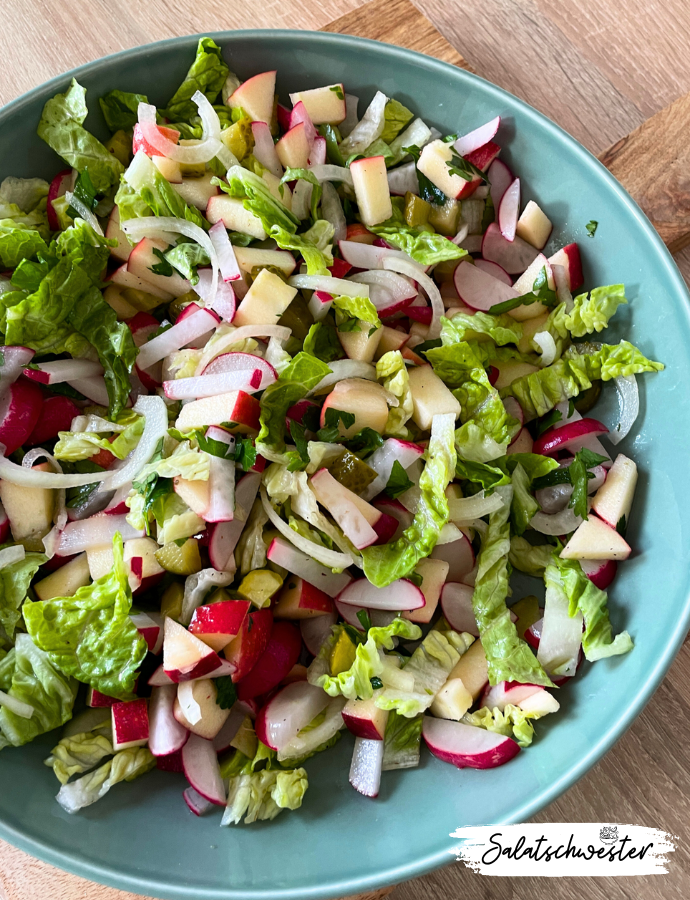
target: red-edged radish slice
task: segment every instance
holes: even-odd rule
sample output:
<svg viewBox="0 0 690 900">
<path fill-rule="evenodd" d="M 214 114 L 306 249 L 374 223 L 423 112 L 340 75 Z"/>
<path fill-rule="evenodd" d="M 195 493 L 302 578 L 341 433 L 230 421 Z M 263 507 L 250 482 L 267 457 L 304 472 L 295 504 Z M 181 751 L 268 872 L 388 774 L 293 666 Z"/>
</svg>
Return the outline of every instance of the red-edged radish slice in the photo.
<svg viewBox="0 0 690 900">
<path fill-rule="evenodd" d="M 365 610 L 368 614 L 368 610 L 362 606 L 357 606 L 342 602 L 339 598 L 335 598 L 334 602 L 339 614 L 347 624 L 351 625 L 354 627 L 361 629 L 362 625 L 357 616 L 360 611 Z"/>
<path fill-rule="evenodd" d="M 267 552 L 267 558 L 318 588 L 331 597 L 337 597 L 352 579 L 348 572 L 336 573 L 316 561 L 283 538 L 274 538 Z"/>
<path fill-rule="evenodd" d="M 218 758 L 212 741 L 206 740 L 192 733 L 182 750 L 182 762 L 185 776 L 192 788 L 196 791 L 206 800 L 215 805 L 222 806 L 226 805 L 226 793 L 218 762 Z"/>
<path fill-rule="evenodd" d="M 320 649 L 324 642 L 330 635 L 332 626 L 336 624 L 338 617 L 337 612 L 327 614 L 300 620 L 300 630 L 303 641 L 307 649 L 313 656 L 317 656 Z M 361 627 L 361 623 L 358 623 L 357 627 Z"/>
<path fill-rule="evenodd" d="M 77 379 L 70 379 L 66 383 L 97 405 L 108 407 L 110 403 L 105 380 L 100 376 L 87 378 Z"/>
<path fill-rule="evenodd" d="M 463 261 L 456 267 L 454 275 L 454 285 L 462 301 L 468 306 L 474 310 L 488 311 L 494 306 L 519 296 L 516 290 L 510 285 L 479 268 L 467 261 Z"/>
<path fill-rule="evenodd" d="M 519 706 L 522 701 L 544 689 L 540 686 L 526 683 L 502 681 L 493 686 L 487 686 L 482 697 L 480 706 L 492 709 L 498 708 L 502 713 L 508 704 Z"/>
<path fill-rule="evenodd" d="M 445 580 L 449 582 L 463 582 L 475 566 L 475 555 L 471 543 L 463 533 L 461 538 L 446 544 L 437 544 L 430 558 L 444 560 L 449 563 L 449 570 Z"/>
<path fill-rule="evenodd" d="M 483 271 L 507 285 L 512 286 L 513 282 L 511 278 L 505 270 L 500 266 L 497 263 L 482 259 L 477 259 L 474 266 Z"/>
<path fill-rule="evenodd" d="M 595 560 L 581 559 L 580 565 L 584 573 L 587 577 L 595 586 L 601 590 L 605 590 L 612 584 L 617 572 L 617 562 L 614 560 Z"/>
<path fill-rule="evenodd" d="M 241 508 L 243 515 L 236 515 L 231 522 L 216 523 L 209 542 L 209 557 L 214 568 L 218 571 L 235 571 L 234 551 L 245 525 L 258 491 L 262 475 L 258 472 L 249 472 L 235 485 L 235 509 Z"/>
<path fill-rule="evenodd" d="M 380 740 L 373 740 L 357 737 L 355 743 L 349 777 L 350 784 L 360 793 L 364 796 L 374 798 L 378 796 L 380 785 L 385 743 Z"/>
<path fill-rule="evenodd" d="M 44 385 L 50 385 L 76 379 L 98 376 L 103 374 L 103 368 L 99 362 L 83 359 L 76 359 L 72 360 L 59 360 L 51 362 L 37 364 L 37 368 L 25 368 L 22 373 L 25 377 Z"/>
<path fill-rule="evenodd" d="M 520 179 L 516 177 L 506 190 L 502 198 L 498 211 L 498 221 L 502 236 L 508 241 L 512 243 L 515 238 L 518 217 L 520 204 Z"/>
<path fill-rule="evenodd" d="M 180 349 L 215 328 L 219 320 L 218 316 L 208 310 L 196 307 L 192 312 L 179 317 L 175 325 L 166 331 L 144 344 L 140 349 L 137 364 L 140 369 L 146 369 L 170 354 Z M 191 308 L 197 304 L 190 304 Z"/>
<path fill-rule="evenodd" d="M 202 374 L 206 376 L 250 370 L 261 370 L 261 379 L 259 389 L 263 390 L 276 381 L 278 376 L 274 367 L 261 357 L 249 353 L 239 352 L 231 352 L 221 354 L 211 361 L 204 369 Z"/>
<path fill-rule="evenodd" d="M 196 791 L 193 787 L 189 786 L 183 792 L 183 798 L 187 806 L 192 813 L 199 817 L 203 816 L 213 808 L 214 804 L 209 801 Z"/>
<path fill-rule="evenodd" d="M 512 242 L 507 240 L 502 234 L 498 224 L 494 222 L 489 225 L 484 235 L 481 248 L 482 256 L 486 259 L 497 263 L 509 274 L 518 274 L 524 272 L 540 252 L 517 236 Z"/>
<path fill-rule="evenodd" d="M 454 149 L 461 157 L 465 157 L 469 154 L 477 150 L 492 141 L 498 130 L 501 120 L 498 116 L 490 121 L 456 140 L 453 145 Z"/>
<path fill-rule="evenodd" d="M 432 311 L 431 307 L 425 306 L 417 306 L 411 305 L 406 309 L 406 313 L 410 320 L 418 322 L 425 325 L 430 325 L 432 318 Z"/>
<path fill-rule="evenodd" d="M 8 384 L 0 402 L 0 443 L 5 444 L 5 455 L 9 455 L 25 443 L 34 430 L 41 416 L 43 404 L 43 393 L 37 384 L 23 380 Z"/>
<path fill-rule="evenodd" d="M 534 649 L 538 650 L 540 642 L 543 625 L 543 617 L 526 629 L 524 636 L 525 641 Z"/>
<path fill-rule="evenodd" d="M 327 146 L 326 139 L 318 135 L 314 140 L 308 161 L 309 168 L 325 164 L 327 159 Z"/>
<path fill-rule="evenodd" d="M 441 605 L 444 616 L 453 630 L 460 632 L 467 632 L 479 638 L 479 632 L 472 604 L 474 589 L 466 584 L 451 582 L 446 582 L 441 593 Z"/>
<path fill-rule="evenodd" d="M 75 170 L 70 168 L 62 171 L 53 179 L 50 185 L 47 197 L 47 210 L 48 223 L 51 231 L 56 231 L 60 230 L 60 223 L 53 207 L 53 202 L 65 195 L 65 193 L 73 188 Z"/>
<path fill-rule="evenodd" d="M 255 725 L 256 734 L 260 741 L 272 749 L 279 752 L 296 737 L 298 733 L 323 711 L 330 702 L 330 698 L 323 689 L 304 681 L 296 681 L 283 688 L 271 698 L 259 712 Z"/>
<path fill-rule="evenodd" d="M 395 462 L 398 461 L 404 470 L 408 468 L 423 455 L 423 449 L 415 443 L 394 438 L 388 438 L 367 460 L 367 465 L 377 473 L 377 477 L 361 494 L 362 499 L 369 501 L 378 495 L 387 485 Z"/>
<path fill-rule="evenodd" d="M 293 108 L 290 115 L 290 129 L 301 123 L 305 124 L 305 135 L 311 149 L 318 135 L 318 133 L 311 119 L 303 102 L 299 101 Z"/>
<path fill-rule="evenodd" d="M 501 159 L 497 159 L 492 162 L 487 174 L 490 185 L 490 194 L 495 211 L 499 209 L 501 201 L 505 192 L 514 179 L 514 175 L 506 164 Z"/>
<path fill-rule="evenodd" d="M 559 451 L 571 448 L 576 444 L 581 447 L 581 439 L 590 436 L 596 437 L 609 431 L 607 427 L 597 420 L 590 418 L 584 418 L 571 422 L 559 428 L 550 428 L 534 442 L 533 453 L 550 457 Z"/>
<path fill-rule="evenodd" d="M 174 700 L 177 695 L 177 685 L 172 684 L 153 688 L 149 704 L 149 748 L 152 754 L 157 757 L 167 756 L 182 749 L 189 737 L 189 732 L 174 718 L 173 711 Z"/>
<path fill-rule="evenodd" d="M 313 317 L 316 322 L 323 320 L 331 308 L 334 299 L 333 295 L 324 291 L 318 290 L 313 292 L 308 305 Z"/>
<path fill-rule="evenodd" d="M 283 168 L 278 157 L 268 124 L 264 122 L 254 121 L 251 126 L 254 139 L 254 147 L 253 152 L 256 159 L 272 173 L 276 178 L 281 178 L 283 173 Z"/>
<path fill-rule="evenodd" d="M 519 745 L 509 737 L 493 733 L 482 728 L 455 721 L 424 716 L 422 734 L 427 745 L 434 756 L 459 768 L 468 767 L 482 769 L 497 767 L 504 764 L 514 757 L 520 750 Z"/>
<path fill-rule="evenodd" d="M 260 390 L 263 375 L 260 369 L 244 369 L 212 375 L 193 376 L 164 382 L 163 386 L 166 397 L 172 400 L 191 400 L 216 396 L 223 393 L 239 390 L 252 394 Z"/>
<path fill-rule="evenodd" d="M 384 588 L 376 588 L 366 577 L 352 581 L 341 593 L 337 598 L 340 603 L 358 607 L 373 609 L 393 611 L 401 611 L 422 608 L 426 603 L 423 592 L 408 579 L 399 579 Z"/>
</svg>

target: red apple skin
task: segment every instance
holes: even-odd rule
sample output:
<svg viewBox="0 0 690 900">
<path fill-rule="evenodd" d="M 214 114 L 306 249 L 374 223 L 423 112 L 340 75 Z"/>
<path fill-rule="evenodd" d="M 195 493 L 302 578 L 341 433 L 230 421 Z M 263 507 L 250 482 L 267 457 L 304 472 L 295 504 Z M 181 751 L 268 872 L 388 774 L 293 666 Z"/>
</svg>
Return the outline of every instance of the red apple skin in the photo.
<svg viewBox="0 0 690 900">
<path fill-rule="evenodd" d="M 380 518 L 372 527 L 378 536 L 375 545 L 385 544 L 389 542 L 397 530 L 399 524 L 397 519 L 383 512 Z"/>
<path fill-rule="evenodd" d="M 109 469 L 117 459 L 113 453 L 105 449 L 101 449 L 96 453 L 89 460 L 104 469 Z M 113 434 L 108 439 L 111 443 L 116 439 L 117 435 Z"/>
<path fill-rule="evenodd" d="M 265 694 L 280 683 L 296 663 L 300 655 L 302 643 L 300 631 L 292 624 L 282 621 L 275 621 L 272 627 L 268 643 L 263 653 L 248 675 L 238 683 L 237 692 L 238 699 L 242 700 L 251 699 L 261 694 Z"/>
<path fill-rule="evenodd" d="M 133 596 L 136 596 L 145 592 L 158 584 L 164 577 L 166 573 L 164 572 L 160 572 L 143 578 L 138 588 L 133 591 Z"/>
<path fill-rule="evenodd" d="M 352 268 L 351 264 L 344 260 L 334 256 L 333 265 L 328 268 L 334 278 L 344 278 Z"/>
<path fill-rule="evenodd" d="M 87 695 L 87 706 L 94 708 L 108 708 L 119 702 L 117 699 L 104 694 L 93 688 L 89 688 Z"/>
<path fill-rule="evenodd" d="M 81 411 L 70 398 L 60 395 L 45 397 L 39 420 L 25 443 L 28 446 L 34 446 L 58 437 L 59 431 L 69 431 L 73 418 L 79 415 Z"/>
<path fill-rule="evenodd" d="M 568 258 L 569 267 L 570 287 L 571 291 L 574 291 L 581 287 L 584 281 L 580 251 L 577 243 L 571 243 L 563 248 Z"/>
<path fill-rule="evenodd" d="M 290 619 L 295 620 L 334 612 L 334 605 L 332 599 L 322 591 L 300 578 L 290 575 L 277 596 L 273 609 L 274 617 L 278 619 Z"/>
<path fill-rule="evenodd" d="M 156 766 L 159 770 L 179 774 L 183 774 L 182 755 L 182 750 L 179 750 L 165 756 L 156 757 Z"/>
<path fill-rule="evenodd" d="M 376 239 L 376 235 L 368 230 L 360 223 L 347 225 L 346 240 L 370 244 L 373 245 Z"/>
<path fill-rule="evenodd" d="M 7 457 L 25 443 L 34 430 L 40 418 L 43 404 L 43 393 L 38 384 L 25 379 L 21 379 L 8 386 L 9 402 L 6 413 L 0 425 L 0 441 L 6 448 Z"/>
<path fill-rule="evenodd" d="M 259 400 L 243 391 L 238 391 L 237 399 L 230 422 L 231 421 L 238 424 L 234 427 L 224 429 L 231 433 L 240 433 L 245 434 L 250 431 L 254 431 L 258 432 L 260 428 L 260 423 L 259 419 L 261 410 Z"/>
<path fill-rule="evenodd" d="M 69 168 L 62 171 L 52 180 L 47 197 L 47 210 L 48 223 L 51 231 L 57 231 L 60 227 L 58 219 L 53 207 L 53 201 L 59 198 L 64 180 L 71 177 L 73 169 Z"/>
<path fill-rule="evenodd" d="M 3 509 L 0 512 L 0 544 L 6 543 L 10 538 L 10 523 Z M 60 563 L 54 567 L 59 568 L 62 563 L 62 559 Z M 51 571 L 48 567 L 46 563 L 46 570 Z M 60 559 L 57 557 L 53 557 L 53 559 Z M 68 561 L 66 558 L 64 561 Z"/>
<path fill-rule="evenodd" d="M 135 344 L 139 346 L 146 342 L 148 335 L 160 327 L 160 323 L 149 313 L 141 311 L 127 321 L 127 325 L 132 333 Z"/>
<path fill-rule="evenodd" d="M 194 634 L 218 652 L 224 648 L 240 631 L 249 611 L 250 602 L 241 600 L 226 600 L 198 607 L 195 611 L 188 629 L 190 633 Z"/>
<path fill-rule="evenodd" d="M 236 665 L 236 670 L 232 677 L 234 682 L 238 682 L 248 674 L 257 662 L 264 652 L 268 643 L 273 623 L 273 614 L 270 609 L 260 609 L 248 614 L 238 634 L 223 651 L 225 658 Z"/>
<path fill-rule="evenodd" d="M 219 667 L 221 661 L 216 653 L 212 653 L 202 658 L 193 669 L 188 672 L 183 673 L 178 670 L 164 670 L 166 675 L 175 683 L 201 678 Z"/>
<path fill-rule="evenodd" d="M 343 711 L 341 714 L 347 728 L 355 737 L 359 737 L 370 740 L 382 740 L 383 738 L 370 719 L 362 718 L 348 714 Z"/>
<path fill-rule="evenodd" d="M 466 160 L 484 172 L 499 154 L 500 148 L 496 143 L 489 141 L 485 145 L 470 153 L 465 158 Z M 466 199 L 475 192 L 482 180 L 477 177 L 470 181 L 465 183 L 462 188 L 456 199 Z"/>
<path fill-rule="evenodd" d="M 134 741 L 148 740 L 149 732 L 148 703 L 143 697 L 131 701 L 115 702 L 112 707 L 113 734 L 114 744 L 127 743 Z"/>
</svg>

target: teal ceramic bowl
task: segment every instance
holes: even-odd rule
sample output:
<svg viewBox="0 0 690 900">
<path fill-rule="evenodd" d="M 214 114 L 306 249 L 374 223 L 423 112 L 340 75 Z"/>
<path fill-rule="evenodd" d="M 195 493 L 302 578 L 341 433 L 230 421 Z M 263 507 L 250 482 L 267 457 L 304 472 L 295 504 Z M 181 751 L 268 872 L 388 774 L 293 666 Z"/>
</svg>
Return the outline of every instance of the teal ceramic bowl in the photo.
<svg viewBox="0 0 690 900">
<path fill-rule="evenodd" d="M 460 825 L 523 822 L 551 802 L 593 766 L 632 723 L 659 684 L 686 634 L 690 617 L 690 513 L 687 454 L 690 437 L 690 329 L 687 292 L 675 264 L 643 213 L 596 159 L 550 121 L 509 94 L 464 71 L 407 50 L 341 35 L 284 31 L 249 31 L 213 35 L 241 78 L 275 67 L 281 99 L 295 90 L 341 81 L 367 105 L 377 88 L 402 101 L 444 132 L 465 132 L 500 113 L 502 155 L 521 177 L 525 196 L 539 202 L 555 222 L 549 250 L 576 239 L 583 250 L 587 286 L 625 281 L 630 305 L 618 313 L 609 339 L 627 338 L 667 365 L 666 372 L 640 378 L 641 413 L 632 433 L 619 448 L 636 459 L 641 475 L 629 534 L 634 551 L 612 588 L 610 606 L 615 630 L 628 629 L 637 644 L 630 655 L 583 666 L 575 681 L 559 693 L 562 711 L 539 725 L 536 743 L 504 767 L 488 771 L 458 770 L 424 753 L 419 769 L 385 773 L 378 800 L 364 799 L 347 784 L 352 741 L 347 734 L 336 748 L 307 763 L 311 783 L 302 809 L 271 822 L 220 830 L 218 815 L 195 820 L 183 806 L 181 777 L 155 772 L 130 785 L 119 786 L 100 802 L 72 818 L 53 801 L 58 784 L 42 762 L 56 738 L 50 735 L 25 748 L 4 750 L 0 756 L 0 836 L 41 859 L 92 880 L 148 896 L 197 900 L 289 900 L 343 896 L 417 876 L 450 861 L 451 834 Z M 51 177 L 64 166 L 34 134 L 42 106 L 75 75 L 88 88 L 89 128 L 106 137 L 96 98 L 112 87 L 146 93 L 152 102 L 165 104 L 188 67 L 197 40 L 191 36 L 125 52 L 83 67 L 27 94 L 0 111 L 0 175 Z M 597 413 L 611 423 L 616 406 L 611 387 Z M 589 239 L 584 226 L 593 218 L 600 223 L 594 239 Z M 536 582 L 523 585 L 532 593 Z"/>
</svg>

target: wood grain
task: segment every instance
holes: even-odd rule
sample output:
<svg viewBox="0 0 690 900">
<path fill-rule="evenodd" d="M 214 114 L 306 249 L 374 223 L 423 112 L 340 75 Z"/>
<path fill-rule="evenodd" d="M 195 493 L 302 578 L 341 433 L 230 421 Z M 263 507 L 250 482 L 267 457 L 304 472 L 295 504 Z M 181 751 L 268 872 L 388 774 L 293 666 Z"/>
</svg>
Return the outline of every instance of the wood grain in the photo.
<svg viewBox="0 0 690 900">
<path fill-rule="evenodd" d="M 675 203 L 690 204 L 682 130 L 688 123 L 688 107 L 683 104 L 658 112 L 690 88 L 690 8 L 685 0 L 541 0 L 463 0 L 462 6 L 442 0 L 420 0 L 419 7 L 450 41 L 437 35 L 427 22 L 415 16 L 406 0 L 378 1 L 354 16 L 360 0 L 266 0 L 259 5 L 253 0 L 146 0 L 2 0 L 0 103 L 4 103 L 66 69 L 127 47 L 181 34 L 247 27 L 302 27 L 356 34 L 410 47 L 470 69 L 513 92 L 555 120 L 595 153 L 602 153 L 613 172 L 647 209 L 673 249 L 682 244 L 672 222 L 675 214 L 690 231 L 690 219 Z M 690 647 L 686 644 L 660 689 L 625 737 L 585 778 L 535 819 L 540 822 L 595 821 L 627 822 L 661 827 L 681 837 L 667 876 L 638 879 L 486 879 L 457 864 L 395 888 L 395 900 L 577 900 L 672 900 L 686 898 L 690 875 Z M 136 900 L 135 895 L 99 886 L 57 870 L 0 841 L 0 896 L 7 900 Z M 645 118 L 658 113 L 678 153 L 665 168 Z M 655 187 L 650 190 L 631 164 L 638 157 L 651 165 Z M 690 284 L 690 247 L 675 257 Z M 393 889 L 362 895 L 358 900 L 378 900 Z"/>
</svg>

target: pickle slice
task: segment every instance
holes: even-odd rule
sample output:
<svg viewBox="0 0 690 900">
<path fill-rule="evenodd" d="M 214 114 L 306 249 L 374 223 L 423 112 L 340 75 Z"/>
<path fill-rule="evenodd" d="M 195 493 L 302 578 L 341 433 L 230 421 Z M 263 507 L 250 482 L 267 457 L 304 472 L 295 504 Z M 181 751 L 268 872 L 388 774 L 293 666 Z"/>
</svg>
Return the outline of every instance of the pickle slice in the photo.
<svg viewBox="0 0 690 900">
<path fill-rule="evenodd" d="M 582 392 L 574 401 L 574 408 L 581 414 L 586 414 L 592 409 L 598 400 L 601 393 L 602 387 L 601 380 L 594 380 L 590 388 Z"/>
<path fill-rule="evenodd" d="M 357 494 L 359 494 L 375 480 L 377 473 L 356 455 L 345 449 L 342 454 L 327 466 L 333 477 L 345 487 Z"/>
<path fill-rule="evenodd" d="M 274 594 L 282 587 L 283 579 L 278 573 L 267 569 L 262 569 L 253 571 L 246 575 L 237 589 L 237 595 L 251 602 L 259 608 L 266 606 Z"/>
<path fill-rule="evenodd" d="M 155 556 L 159 564 L 168 571 L 174 574 L 187 576 L 199 572 L 202 566 L 198 542 L 191 537 L 180 546 L 175 542 L 171 542 L 164 545 L 155 552 Z"/>
<path fill-rule="evenodd" d="M 356 658 L 356 649 L 355 645 L 345 630 L 342 630 L 331 652 L 330 661 L 331 676 L 335 676 L 351 668 Z"/>
</svg>

